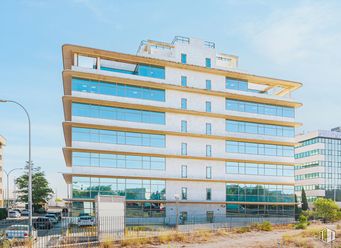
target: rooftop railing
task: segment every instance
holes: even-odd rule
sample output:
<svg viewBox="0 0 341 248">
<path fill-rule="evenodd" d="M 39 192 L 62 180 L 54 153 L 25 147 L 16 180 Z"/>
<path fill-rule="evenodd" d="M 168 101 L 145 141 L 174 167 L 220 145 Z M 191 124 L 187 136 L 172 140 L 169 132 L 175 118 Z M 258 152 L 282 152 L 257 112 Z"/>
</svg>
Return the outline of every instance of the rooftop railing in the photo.
<svg viewBox="0 0 341 248">
<path fill-rule="evenodd" d="M 215 43 L 213 42 L 208 41 L 204 41 L 204 45 L 209 48 L 215 49 Z"/>
<path fill-rule="evenodd" d="M 182 36 L 175 36 L 172 42 L 172 44 L 175 44 L 177 42 L 185 43 L 189 44 L 190 42 L 190 38 Z"/>
</svg>

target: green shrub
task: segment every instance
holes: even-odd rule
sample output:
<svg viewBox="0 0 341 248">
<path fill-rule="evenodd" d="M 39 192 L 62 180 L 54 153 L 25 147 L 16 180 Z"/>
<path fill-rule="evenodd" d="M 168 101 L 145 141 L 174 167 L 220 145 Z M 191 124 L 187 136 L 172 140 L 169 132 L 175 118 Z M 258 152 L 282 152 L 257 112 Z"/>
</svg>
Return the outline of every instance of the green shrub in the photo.
<svg viewBox="0 0 341 248">
<path fill-rule="evenodd" d="M 269 221 L 265 221 L 259 225 L 259 229 L 263 231 L 271 231 L 273 228 L 270 222 Z"/>
<path fill-rule="evenodd" d="M 295 226 L 295 229 L 306 229 L 309 224 L 311 224 L 308 221 L 308 217 L 306 215 L 302 214 L 299 217 L 299 224 L 298 222 Z"/>
<path fill-rule="evenodd" d="M 307 227 L 307 223 L 299 223 L 295 225 L 295 229 L 306 229 Z"/>
<path fill-rule="evenodd" d="M 341 217 L 339 212 L 340 208 L 338 206 L 333 200 L 324 198 L 319 198 L 314 201 L 314 210 L 316 217 L 321 219 L 325 222 L 333 222 L 337 221 Z"/>
</svg>

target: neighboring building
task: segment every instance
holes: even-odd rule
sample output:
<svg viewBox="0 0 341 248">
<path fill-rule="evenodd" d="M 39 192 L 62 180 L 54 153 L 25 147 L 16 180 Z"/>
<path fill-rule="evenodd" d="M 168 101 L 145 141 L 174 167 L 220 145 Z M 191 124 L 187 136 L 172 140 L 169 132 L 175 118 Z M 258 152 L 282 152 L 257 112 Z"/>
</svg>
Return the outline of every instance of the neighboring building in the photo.
<svg viewBox="0 0 341 248">
<path fill-rule="evenodd" d="M 4 196 L 3 179 L 3 148 L 6 144 L 6 141 L 4 137 L 0 135 L 0 207 L 3 207 L 4 205 Z"/>
<path fill-rule="evenodd" d="M 295 150 L 296 165 L 295 168 L 295 179 L 296 183 L 295 190 L 300 201 L 302 187 L 304 187 L 307 197 L 307 199 L 310 204 L 318 197 L 326 197 L 341 202 L 341 127 L 331 129 L 330 131 L 323 130 L 319 130 L 298 135 L 296 138 L 299 144 Z"/>
<path fill-rule="evenodd" d="M 126 197 L 126 217 L 152 217 L 175 216 L 177 207 L 182 216 L 200 215 L 210 217 L 218 215 L 294 215 L 294 163 L 295 127 L 299 125 L 295 120 L 295 108 L 302 105 L 291 98 L 291 92 L 301 87 L 300 83 L 249 74 L 237 70 L 238 57 L 216 52 L 215 43 L 184 37 L 175 37 L 172 43 L 149 41 L 142 42 L 136 55 L 132 55 L 73 45 L 63 45 L 63 72 L 64 94 L 63 100 L 65 119 L 63 124 L 66 146 L 63 150 L 69 172 L 64 174 L 74 215 L 81 211 L 90 212 L 94 210 L 94 198 L 98 195 L 121 195 Z"/>
</svg>

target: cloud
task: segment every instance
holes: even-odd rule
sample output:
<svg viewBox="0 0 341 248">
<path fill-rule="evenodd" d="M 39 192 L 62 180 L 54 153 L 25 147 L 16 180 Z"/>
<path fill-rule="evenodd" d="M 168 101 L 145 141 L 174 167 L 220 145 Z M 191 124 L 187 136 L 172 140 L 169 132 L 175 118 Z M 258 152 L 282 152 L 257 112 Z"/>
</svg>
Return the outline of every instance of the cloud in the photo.
<svg viewBox="0 0 341 248">
<path fill-rule="evenodd" d="M 329 54 L 335 54 L 336 51 L 331 50 L 337 48 L 339 53 L 341 51 L 338 45 L 341 41 L 341 35 L 337 31 L 341 22 L 339 14 L 339 7 L 337 2 L 311 2 L 308 4 L 299 4 L 294 7 L 277 10 L 273 12 L 268 16 L 253 23 L 249 23 L 245 25 L 247 39 L 255 46 L 259 53 L 263 54 L 276 63 L 287 63 L 293 60 L 303 60 L 312 59 L 316 60 Z"/>
</svg>

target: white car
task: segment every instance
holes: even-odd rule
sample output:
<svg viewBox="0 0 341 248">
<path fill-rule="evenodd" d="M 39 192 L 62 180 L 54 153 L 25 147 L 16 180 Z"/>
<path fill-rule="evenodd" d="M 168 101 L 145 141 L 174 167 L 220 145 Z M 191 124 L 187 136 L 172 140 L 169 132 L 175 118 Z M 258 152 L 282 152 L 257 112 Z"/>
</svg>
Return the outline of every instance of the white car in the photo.
<svg viewBox="0 0 341 248">
<path fill-rule="evenodd" d="M 95 219 L 93 217 L 89 216 L 80 216 L 78 219 L 78 227 L 85 226 L 94 226 L 95 224 Z"/>
<path fill-rule="evenodd" d="M 58 218 L 53 214 L 46 214 L 45 217 L 49 218 L 53 224 L 57 224 L 58 222 Z"/>
<path fill-rule="evenodd" d="M 29 216 L 29 210 L 25 210 L 27 209 L 23 210 L 22 209 L 21 216 Z"/>
<path fill-rule="evenodd" d="M 22 215 L 17 211 L 10 210 L 8 213 L 8 217 L 11 218 L 18 218 Z"/>
<path fill-rule="evenodd" d="M 24 241 L 29 239 L 29 225 L 11 225 L 5 232 L 5 237 L 10 240 L 13 239 L 20 240 Z M 33 240 L 37 239 L 37 232 L 36 230 L 32 230 L 32 238 Z"/>
</svg>

